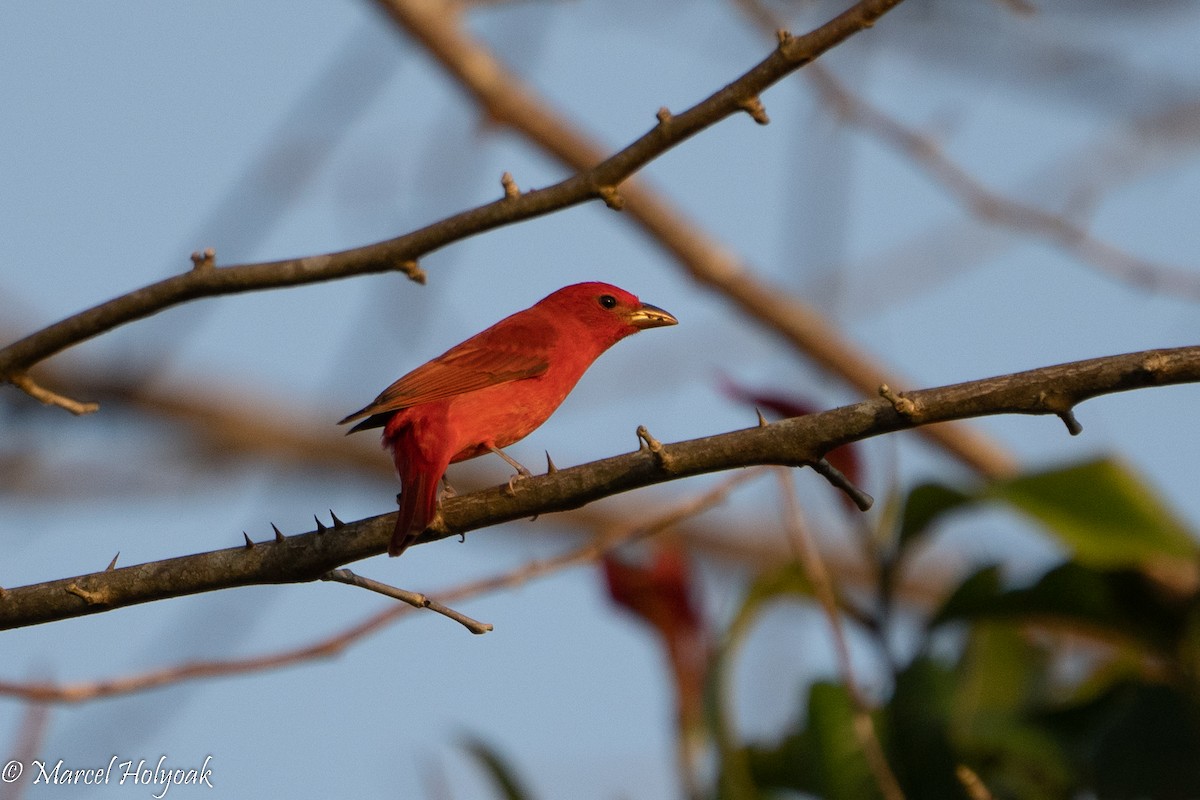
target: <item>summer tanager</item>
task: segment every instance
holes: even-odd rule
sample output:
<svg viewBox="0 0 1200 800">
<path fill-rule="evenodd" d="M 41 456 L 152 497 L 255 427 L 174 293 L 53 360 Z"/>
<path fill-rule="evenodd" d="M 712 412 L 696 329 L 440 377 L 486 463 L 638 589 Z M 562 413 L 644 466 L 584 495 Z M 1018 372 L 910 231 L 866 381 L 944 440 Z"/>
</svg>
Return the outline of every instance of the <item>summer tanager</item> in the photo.
<svg viewBox="0 0 1200 800">
<path fill-rule="evenodd" d="M 383 445 L 391 449 L 402 488 L 396 525 L 389 547 L 390 556 L 399 556 L 431 523 L 437 511 L 438 485 L 448 465 L 494 451 L 525 476 L 529 472 L 500 449 L 526 436 L 548 419 L 596 358 L 618 341 L 642 329 L 678 324 L 674 316 L 615 286 L 596 282 L 571 285 L 555 292 L 528 309 L 513 314 L 397 380 L 366 407 L 346 417 L 339 424 L 363 419 L 348 432 L 383 427 Z"/>
</svg>

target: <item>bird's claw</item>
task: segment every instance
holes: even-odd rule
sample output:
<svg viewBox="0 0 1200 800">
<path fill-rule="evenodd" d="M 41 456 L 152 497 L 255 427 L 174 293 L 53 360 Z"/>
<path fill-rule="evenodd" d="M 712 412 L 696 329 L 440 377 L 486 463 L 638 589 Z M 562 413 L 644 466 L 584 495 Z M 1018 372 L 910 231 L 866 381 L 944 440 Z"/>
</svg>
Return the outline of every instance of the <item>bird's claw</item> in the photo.
<svg viewBox="0 0 1200 800">
<path fill-rule="evenodd" d="M 515 495 L 515 486 L 518 481 L 532 477 L 532 473 L 523 465 L 496 447 L 492 446 L 487 448 L 500 457 L 517 470 L 517 474 L 513 475 L 508 481 L 506 491 L 509 496 Z"/>
<path fill-rule="evenodd" d="M 532 477 L 532 473 L 528 470 L 522 467 L 520 471 L 512 475 L 509 479 L 506 485 L 506 491 L 509 496 L 515 496 L 515 487 L 517 483 Z"/>
</svg>

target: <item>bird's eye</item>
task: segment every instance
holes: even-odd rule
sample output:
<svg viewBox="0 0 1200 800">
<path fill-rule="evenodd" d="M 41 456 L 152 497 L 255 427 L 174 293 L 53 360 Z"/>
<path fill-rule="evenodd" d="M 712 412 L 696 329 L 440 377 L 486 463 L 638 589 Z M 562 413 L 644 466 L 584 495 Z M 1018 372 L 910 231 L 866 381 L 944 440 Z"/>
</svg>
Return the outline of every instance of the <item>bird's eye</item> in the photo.
<svg viewBox="0 0 1200 800">
<path fill-rule="evenodd" d="M 599 296 L 598 301 L 603 308 L 612 309 L 617 305 L 618 301 L 614 296 L 607 294 Z"/>
</svg>

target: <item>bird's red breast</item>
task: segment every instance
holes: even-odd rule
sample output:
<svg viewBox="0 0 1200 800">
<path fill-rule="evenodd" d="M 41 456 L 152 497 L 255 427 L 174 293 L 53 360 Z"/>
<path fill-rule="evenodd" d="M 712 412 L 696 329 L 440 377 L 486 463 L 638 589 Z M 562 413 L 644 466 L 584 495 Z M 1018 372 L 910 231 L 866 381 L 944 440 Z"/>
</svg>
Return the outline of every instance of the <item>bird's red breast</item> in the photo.
<svg viewBox="0 0 1200 800">
<path fill-rule="evenodd" d="M 602 283 L 582 283 L 560 289 L 529 308 L 508 317 L 400 378 L 367 406 L 341 420 L 342 424 L 361 419 L 349 432 L 382 426 L 384 444 L 392 449 L 403 490 L 396 533 L 389 551 L 395 556 L 426 528 L 436 512 L 437 484 L 449 463 L 471 458 L 518 441 L 540 426 L 558 407 L 594 360 L 616 342 L 642 329 L 678 324 L 672 315 L 616 287 Z"/>
</svg>

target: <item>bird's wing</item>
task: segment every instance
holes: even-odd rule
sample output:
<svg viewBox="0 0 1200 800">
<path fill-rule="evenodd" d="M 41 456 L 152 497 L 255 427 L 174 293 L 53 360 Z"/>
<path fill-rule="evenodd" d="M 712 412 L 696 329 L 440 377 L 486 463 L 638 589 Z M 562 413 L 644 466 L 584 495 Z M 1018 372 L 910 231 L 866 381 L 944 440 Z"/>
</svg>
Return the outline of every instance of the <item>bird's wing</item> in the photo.
<svg viewBox="0 0 1200 800">
<path fill-rule="evenodd" d="M 390 413 L 413 406 L 440 400 L 503 383 L 537 376 L 545 372 L 550 364 L 546 353 L 513 348 L 497 347 L 494 342 L 477 343 L 468 341 L 405 375 L 386 389 L 368 406 L 342 420 L 341 424 L 361 418 Z M 378 425 L 359 425 L 355 430 Z"/>
</svg>

